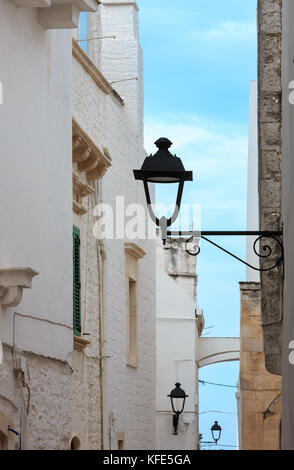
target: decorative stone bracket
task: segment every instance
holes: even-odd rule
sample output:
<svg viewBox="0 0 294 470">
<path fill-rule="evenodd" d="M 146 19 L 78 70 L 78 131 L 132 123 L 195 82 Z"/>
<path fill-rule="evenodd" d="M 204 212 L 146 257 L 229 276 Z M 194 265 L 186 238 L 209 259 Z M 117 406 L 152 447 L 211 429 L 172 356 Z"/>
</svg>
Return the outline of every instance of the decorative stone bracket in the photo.
<svg viewBox="0 0 294 470">
<path fill-rule="evenodd" d="M 0 308 L 3 307 L 5 308 L 17 306 L 21 301 L 23 293 L 23 289 L 32 287 L 32 281 L 33 277 L 39 274 L 39 273 L 30 268 L 20 268 L 0 268 Z"/>
<path fill-rule="evenodd" d="M 81 199 L 89 195 L 94 192 L 94 189 L 83 181 L 80 176 L 75 173 L 73 173 L 73 211 L 79 215 L 83 215 L 87 213 L 87 209 L 82 205 Z"/>
<path fill-rule="evenodd" d="M 145 257 L 146 253 L 145 251 L 136 244 L 134 243 L 127 242 L 126 244 L 125 242 L 125 252 L 137 260 L 139 260 Z"/>
<path fill-rule="evenodd" d="M 73 118 L 72 127 L 72 160 L 76 169 L 73 173 L 73 210 L 79 215 L 85 214 L 87 212 L 80 200 L 95 191 L 90 184 L 88 184 L 103 177 L 107 170 L 111 165 L 111 158 L 106 148 L 103 149 L 103 151 L 98 148 L 92 140 Z M 84 180 L 84 174 L 86 178 L 86 183 Z"/>
</svg>

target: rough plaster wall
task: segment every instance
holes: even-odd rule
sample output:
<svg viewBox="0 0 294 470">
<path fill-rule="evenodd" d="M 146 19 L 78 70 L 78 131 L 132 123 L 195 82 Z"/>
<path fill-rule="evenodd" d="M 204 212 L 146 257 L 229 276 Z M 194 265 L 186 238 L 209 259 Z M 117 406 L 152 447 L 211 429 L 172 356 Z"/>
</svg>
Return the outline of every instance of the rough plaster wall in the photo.
<svg viewBox="0 0 294 470">
<path fill-rule="evenodd" d="M 11 1 L 1 0 L 0 5 L 0 62 L 1 78 L 4 88 L 4 101 L 0 108 L 1 133 L 0 146 L 1 160 L 0 185 L 1 215 L 0 260 L 1 266 L 14 267 L 32 267 L 41 272 L 33 282 L 33 287 L 25 291 L 22 301 L 16 310 L 24 315 L 21 320 L 23 328 L 16 328 L 16 340 L 21 339 L 28 345 L 29 351 L 47 350 L 48 356 L 65 357 L 70 361 L 72 346 L 72 259 L 71 210 L 72 197 L 71 168 L 71 31 L 47 31 L 36 21 L 36 9 L 17 6 Z M 23 431 L 22 441 L 24 449 L 67 449 L 71 433 L 71 370 L 61 362 L 29 353 L 27 355 L 30 371 L 31 403 L 26 427 Z M 4 365 L 0 365 L 0 401 L 1 411 L 12 418 L 15 426 L 19 431 L 20 411 L 24 406 L 21 390 L 15 379 L 10 350 L 4 347 Z M 3 341 L 12 344 L 13 326 L 13 309 L 1 313 L 1 334 Z M 68 328 L 50 325 L 46 320 L 67 324 Z M 26 315 L 44 319 L 43 323 Z"/>
<path fill-rule="evenodd" d="M 281 44 L 282 22 L 281 14 L 282 0 L 258 0 L 258 43 L 259 47 L 258 88 L 259 152 L 259 188 L 260 230 L 280 230 L 281 226 L 281 125 L 282 120 L 281 109 L 281 98 L 282 94 L 281 79 Z M 280 269 L 261 274 L 261 308 L 264 338 L 265 361 L 268 371 L 277 374 L 281 374 L 282 289 L 282 273 Z M 265 261 L 261 260 L 261 266 L 265 266 Z"/>
<path fill-rule="evenodd" d="M 27 391 L 19 383 L 14 373 L 11 348 L 4 346 L 4 354 L 3 363 L 0 367 L 1 374 L 0 389 L 0 408 L 11 420 L 16 430 L 22 432 L 22 450 L 68 450 L 71 436 L 72 424 L 71 418 L 72 410 L 71 392 L 72 388 L 72 373 L 69 367 L 64 363 L 30 353 L 26 354 L 29 375 L 26 379 L 30 388 L 30 400 L 28 416 L 25 411 L 27 403 Z M 24 416 L 22 429 L 20 427 L 21 415 Z"/>
<path fill-rule="evenodd" d="M 185 242 L 177 239 L 168 239 L 164 247 L 159 234 L 157 234 L 156 248 L 157 260 L 157 265 L 159 266 L 196 302 L 197 300 L 197 282 L 196 265 L 197 261 L 196 257 L 189 255 L 186 251 Z"/>
<path fill-rule="evenodd" d="M 112 431 L 113 438 L 119 432 L 126 432 L 126 449 L 154 449 L 155 423 L 155 247 L 155 241 L 134 241 L 148 253 L 145 258 L 139 261 L 138 305 L 139 347 L 139 368 L 135 369 L 126 366 L 126 297 L 125 274 L 124 240 L 105 241 L 106 255 L 105 267 L 106 305 L 106 314 L 105 318 L 106 330 L 107 381 L 106 386 L 107 394 L 106 421 L 113 411 L 114 425 Z M 109 203 L 115 209 L 115 199 L 117 195 L 124 195 L 126 206 L 135 202 L 139 202 L 145 207 L 145 198 L 142 187 L 133 180 L 132 168 L 138 168 L 144 156 L 143 148 L 139 149 L 136 140 L 132 138 L 122 118 L 118 113 L 118 109 L 112 104 L 108 109 L 108 116 L 113 125 L 108 128 L 106 143 L 113 158 L 113 165 L 111 169 L 104 177 L 102 181 L 103 201 Z M 111 445 L 115 447 L 115 440 Z"/>
<path fill-rule="evenodd" d="M 260 284 L 257 282 L 244 282 L 240 283 L 241 297 L 241 316 L 240 339 L 240 389 L 241 427 L 240 444 L 242 450 L 278 450 L 280 446 L 281 393 L 281 378 L 266 371 L 265 366 L 265 359 L 263 351 L 263 343 L 261 323 L 260 302 Z M 277 399 L 277 406 L 272 406 L 275 399 Z M 270 406 L 270 412 L 265 415 L 264 414 Z"/>
<path fill-rule="evenodd" d="M 126 449 L 152 449 L 155 445 L 155 277 L 155 240 L 132 240 L 147 252 L 146 257 L 138 262 L 139 270 L 138 296 L 139 302 L 138 314 L 139 364 L 137 369 L 126 366 L 126 302 L 124 240 L 105 241 L 106 256 L 105 267 L 105 321 L 106 343 L 105 347 L 106 363 L 106 389 L 105 428 L 105 434 L 108 447 L 117 448 L 115 440 L 117 432 L 126 432 Z M 134 181 L 132 170 L 140 167 L 145 156 L 142 142 L 142 82 L 126 82 L 125 87 L 117 88 L 125 102 L 125 107 L 119 107 L 114 100 L 108 100 L 107 119 L 112 125 L 106 127 L 106 145 L 113 159 L 113 166 L 102 179 L 102 199 L 114 208 L 116 195 L 125 195 L 125 206 L 138 202 L 146 209 L 145 195 L 142 185 Z M 102 71 L 110 79 L 127 77 L 142 75 L 138 53 L 139 51 L 136 32 L 130 31 L 131 38 L 114 43 L 109 56 L 116 59 L 112 61 L 102 60 Z M 133 5 L 118 8 L 125 8 L 124 14 L 130 15 L 132 29 L 137 23 L 133 21 L 133 14 L 137 14 Z M 111 443 L 109 441 L 109 430 L 112 436 Z M 111 13 L 115 16 L 116 6 Z M 128 24 L 120 21 L 119 25 Z"/>
<path fill-rule="evenodd" d="M 136 369 L 126 366 L 126 308 L 125 257 L 124 240 L 105 241 L 105 302 L 104 313 L 105 333 L 104 388 L 105 392 L 104 407 L 104 436 L 105 448 L 117 448 L 117 432 L 125 432 L 125 449 L 154 449 L 155 429 L 155 241 L 128 240 L 136 243 L 146 251 L 146 257 L 139 261 L 139 281 L 138 288 L 139 308 L 138 312 L 139 342 L 139 367 Z M 107 147 L 112 159 L 112 165 L 102 180 L 102 194 L 96 194 L 98 198 L 111 205 L 115 214 L 116 196 L 125 196 L 125 206 L 138 202 L 146 206 L 143 188 L 134 181 L 132 170 L 141 166 L 145 154 L 142 144 L 142 133 L 138 135 L 137 120 L 142 120 L 136 106 L 131 105 L 135 99 L 142 101 L 142 91 L 138 92 L 138 86 L 142 87 L 142 83 L 131 89 L 132 97 L 124 93 L 125 106 L 121 106 L 113 97 L 105 95 L 86 73 L 78 62 L 74 59 L 73 74 L 74 85 L 73 98 L 73 115 L 80 125 L 100 148 Z M 91 334 L 92 343 L 85 351 L 84 363 L 81 357 L 82 353 L 74 352 L 75 371 L 74 382 L 78 388 L 75 397 L 76 403 L 75 426 L 81 423 L 86 442 L 93 448 L 99 444 L 99 437 L 93 433 L 91 442 L 91 432 L 86 436 L 87 423 L 96 428 L 97 434 L 102 430 L 99 424 L 100 388 L 100 371 L 97 357 L 98 339 L 97 321 L 99 309 L 97 301 L 97 256 L 91 231 L 91 224 L 85 229 L 85 221 L 88 216 L 84 216 L 84 229 L 87 233 L 88 254 L 83 251 L 86 241 L 82 240 L 82 255 L 87 261 L 87 266 L 82 265 L 83 277 L 86 271 L 92 292 L 87 291 L 87 301 L 83 296 L 83 307 L 86 317 L 85 331 Z M 120 79 L 122 72 L 129 77 L 132 73 L 137 57 L 137 55 L 128 70 L 128 61 L 119 60 L 121 52 L 119 48 L 111 52 L 116 58 L 115 69 Z M 138 51 L 137 39 L 130 44 Z M 131 25 L 133 25 L 133 11 L 131 10 Z M 84 366 L 84 379 L 82 379 L 82 370 Z M 130 6 L 125 6 L 128 13 Z M 93 210 L 89 206 L 89 214 Z M 133 118 L 130 118 L 131 109 Z"/>
<path fill-rule="evenodd" d="M 132 78 L 132 80 L 123 81 L 114 84 L 114 88 L 121 96 L 125 101 L 125 116 L 133 133 L 138 138 L 141 145 L 143 145 L 143 54 L 139 42 L 139 33 L 138 14 L 135 3 L 131 1 L 124 4 L 117 1 L 115 5 L 110 2 L 104 2 L 101 6 L 101 20 L 103 36 L 115 35 L 117 39 L 104 39 L 102 44 L 101 53 L 101 63 L 102 71 L 109 81 L 118 81 Z"/>
<path fill-rule="evenodd" d="M 103 38 L 100 9 L 101 11 L 101 5 L 99 5 L 96 12 L 89 15 L 89 30 L 91 34 L 91 38 Z M 96 65 L 96 66 L 100 71 L 101 65 L 101 51 L 103 40 L 101 39 L 95 39 L 89 42 L 90 58 L 92 62 Z"/>
</svg>

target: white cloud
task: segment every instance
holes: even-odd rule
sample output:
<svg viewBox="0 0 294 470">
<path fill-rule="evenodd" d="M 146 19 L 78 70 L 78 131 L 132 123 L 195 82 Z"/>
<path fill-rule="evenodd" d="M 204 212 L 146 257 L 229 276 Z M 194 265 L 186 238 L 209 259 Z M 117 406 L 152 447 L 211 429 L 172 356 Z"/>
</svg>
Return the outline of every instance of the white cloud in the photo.
<svg viewBox="0 0 294 470">
<path fill-rule="evenodd" d="M 257 36 L 257 28 L 255 23 L 240 22 L 234 21 L 228 21 L 217 24 L 215 27 L 205 30 L 196 30 L 188 32 L 188 37 L 195 39 L 201 39 L 207 41 L 220 41 L 229 42 L 233 41 L 233 45 L 237 42 L 241 42 L 253 40 L 255 41 Z"/>
<path fill-rule="evenodd" d="M 178 154 L 183 153 L 186 166 L 203 173 L 223 171 L 227 167 L 240 169 L 246 166 L 248 146 L 248 141 L 246 130 L 237 128 L 233 124 L 215 123 L 204 122 L 196 116 L 180 116 L 176 117 L 168 117 L 165 119 L 146 117 L 145 122 L 145 145 L 147 152 L 152 153 L 155 151 L 154 142 L 158 137 L 167 137 L 173 141 L 172 151 Z"/>
<path fill-rule="evenodd" d="M 196 116 L 183 116 L 179 115 L 175 117 L 168 116 L 163 119 L 147 117 L 145 121 L 145 145 L 148 153 L 157 151 L 153 143 L 158 137 L 166 137 L 172 140 L 174 144 L 171 150 L 181 158 L 186 169 L 194 171 L 194 183 L 186 185 L 184 195 L 185 202 L 202 204 L 203 210 L 203 221 L 205 225 L 216 226 L 226 219 L 229 224 L 241 225 L 245 219 L 247 163 L 248 145 L 247 130 L 230 123 L 208 122 Z M 161 202 L 167 203 L 168 194 L 165 187 L 158 195 Z"/>
</svg>

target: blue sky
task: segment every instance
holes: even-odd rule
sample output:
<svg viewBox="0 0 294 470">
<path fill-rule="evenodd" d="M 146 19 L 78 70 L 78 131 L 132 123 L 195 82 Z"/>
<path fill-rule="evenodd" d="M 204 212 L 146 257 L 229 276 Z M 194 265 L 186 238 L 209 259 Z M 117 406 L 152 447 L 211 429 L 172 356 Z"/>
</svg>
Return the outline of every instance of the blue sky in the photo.
<svg viewBox="0 0 294 470">
<path fill-rule="evenodd" d="M 144 53 L 145 107 L 145 146 L 148 153 L 154 151 L 153 141 L 164 135 L 174 142 L 174 150 L 182 159 L 186 168 L 194 171 L 194 182 L 186 184 L 183 203 L 201 204 L 202 230 L 246 230 L 246 205 L 249 87 L 250 81 L 257 78 L 256 0 L 237 1 L 233 0 L 188 0 L 181 2 L 174 0 L 139 0 L 141 40 Z M 241 264 L 202 241 L 197 270 L 199 278 L 198 291 L 198 304 L 205 312 L 206 326 L 213 326 L 210 336 L 239 336 L 240 310 L 239 281 L 245 281 L 245 270 Z M 216 419 L 224 429 L 220 445 L 237 445 L 237 423 L 235 389 L 200 385 L 200 429 L 204 440 L 211 440 L 210 427 Z M 235 385 L 238 378 L 239 363 L 228 363 L 208 367 L 201 370 L 200 379 L 224 384 Z M 245 258 L 245 240 L 227 238 L 217 241 Z M 172 195 L 166 188 L 157 192 L 157 202 L 170 203 Z"/>
</svg>

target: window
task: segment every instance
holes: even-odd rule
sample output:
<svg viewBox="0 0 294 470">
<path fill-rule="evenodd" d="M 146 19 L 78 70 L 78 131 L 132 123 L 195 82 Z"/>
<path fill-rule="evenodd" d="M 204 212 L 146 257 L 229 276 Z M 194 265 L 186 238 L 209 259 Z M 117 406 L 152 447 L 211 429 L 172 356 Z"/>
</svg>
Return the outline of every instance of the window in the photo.
<svg viewBox="0 0 294 470">
<path fill-rule="evenodd" d="M 125 243 L 126 261 L 126 365 L 133 367 L 138 367 L 138 260 L 145 256 L 145 252 L 134 243 Z"/>
<path fill-rule="evenodd" d="M 84 40 L 89 38 L 89 13 L 87 12 L 81 12 L 80 14 L 79 27 L 79 39 L 82 40 L 79 44 L 80 46 L 87 55 L 89 55 L 89 41 Z"/>
<path fill-rule="evenodd" d="M 121 451 L 125 450 L 125 433 L 123 432 L 118 432 L 117 435 L 117 450 Z"/>
<path fill-rule="evenodd" d="M 81 448 L 81 444 L 80 440 L 77 436 L 73 436 L 70 442 L 70 450 L 80 450 Z"/>
<path fill-rule="evenodd" d="M 128 348 L 127 353 L 127 360 L 128 364 L 133 366 L 137 366 L 138 358 L 138 333 L 137 310 L 137 283 L 135 279 L 128 277 L 128 321 L 127 330 L 128 334 L 127 341 Z"/>
<path fill-rule="evenodd" d="M 80 230 L 75 226 L 73 226 L 73 327 L 74 335 L 80 337 L 81 335 L 81 294 L 80 271 Z"/>
</svg>

